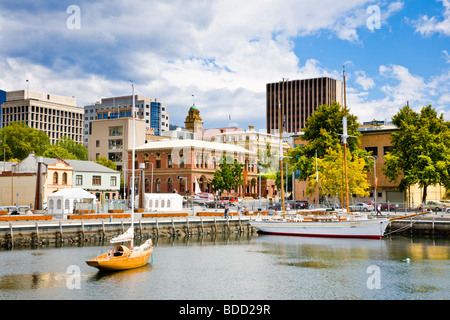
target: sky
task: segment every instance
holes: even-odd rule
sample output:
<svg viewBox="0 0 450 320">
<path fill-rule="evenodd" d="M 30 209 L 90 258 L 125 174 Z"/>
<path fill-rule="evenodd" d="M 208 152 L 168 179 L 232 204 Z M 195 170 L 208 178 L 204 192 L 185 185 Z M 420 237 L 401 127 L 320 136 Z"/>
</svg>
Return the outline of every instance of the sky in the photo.
<svg viewBox="0 0 450 320">
<path fill-rule="evenodd" d="M 10 91 L 27 89 L 27 79 L 30 90 L 76 97 L 79 108 L 108 97 L 130 95 L 132 82 L 137 94 L 161 99 L 166 104 L 171 124 L 183 126 L 190 106 L 195 102 L 206 128 L 226 127 L 230 124 L 245 129 L 250 125 L 261 131 L 266 129 L 266 84 L 281 81 L 284 77 L 293 80 L 327 76 L 341 81 L 345 65 L 347 89 L 347 105 L 360 121 L 389 120 L 407 103 L 417 111 L 430 104 L 450 121 L 450 0 L 400 0 L 396 1 L 332 0 L 135 0 L 0 0 L 0 90 Z"/>
</svg>

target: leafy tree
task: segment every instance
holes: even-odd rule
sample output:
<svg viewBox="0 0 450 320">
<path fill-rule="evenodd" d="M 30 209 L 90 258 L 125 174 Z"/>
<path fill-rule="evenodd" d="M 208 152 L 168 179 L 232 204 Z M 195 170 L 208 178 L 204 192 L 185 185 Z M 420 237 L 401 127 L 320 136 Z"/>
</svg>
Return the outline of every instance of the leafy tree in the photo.
<svg viewBox="0 0 450 320">
<path fill-rule="evenodd" d="M 60 146 L 56 145 L 51 145 L 44 151 L 43 156 L 47 158 L 53 158 L 60 157 L 61 159 L 70 160 L 77 160 L 77 157 L 66 149 Z"/>
<path fill-rule="evenodd" d="M 438 117 L 437 113 L 430 105 L 421 109 L 419 114 L 407 106 L 402 107 L 397 114 L 393 116 L 392 121 L 400 130 L 391 135 L 392 148 L 392 152 L 385 155 L 385 168 L 383 168 L 384 173 L 392 183 L 400 179 L 399 189 L 404 192 L 410 185 L 418 184 L 423 190 L 423 195 L 422 202 L 426 202 L 427 192 L 428 186 L 440 184 L 450 189 L 450 137 L 449 122 L 445 122 L 442 114 Z"/>
<path fill-rule="evenodd" d="M 331 106 L 325 105 L 319 106 L 307 121 L 303 137 L 308 142 L 288 151 L 291 160 L 289 160 L 296 170 L 300 171 L 300 180 L 305 180 L 315 173 L 315 158 L 316 152 L 319 159 L 323 158 L 330 149 L 338 152 L 341 147 L 341 136 L 343 132 L 343 127 L 342 120 L 345 113 L 343 108 L 336 102 L 332 102 Z M 359 158 L 364 159 L 366 170 L 370 165 L 372 161 L 366 157 L 371 154 L 359 147 L 361 134 L 357 130 L 358 128 L 357 117 L 349 113 L 347 115 L 347 129 L 348 135 L 354 136 L 347 139 L 349 154 L 356 154 Z"/>
<path fill-rule="evenodd" d="M 112 161 L 107 159 L 106 157 L 100 156 L 94 161 L 97 163 L 104 166 L 114 170 L 117 170 L 117 165 Z"/>
<path fill-rule="evenodd" d="M 42 156 L 44 152 L 50 145 L 50 139 L 44 131 L 28 127 L 27 123 L 17 122 L 13 122 L 0 130 L 1 149 L 5 151 L 0 153 L 2 158 L 7 158 L 3 160 L 14 158 L 22 160 L 28 156 L 30 152 L 34 151 L 37 156 Z"/>
<path fill-rule="evenodd" d="M 67 136 L 63 136 L 57 143 L 58 146 L 61 147 L 65 149 L 71 154 L 75 155 L 76 159 L 81 160 L 88 160 L 88 152 L 87 148 L 83 145 L 79 143 L 78 143 L 69 137 Z"/>
<path fill-rule="evenodd" d="M 213 179 L 209 181 L 214 191 L 222 190 L 226 190 L 229 192 L 233 189 L 244 184 L 243 175 L 243 164 L 240 164 L 235 158 L 233 161 L 232 157 L 223 155 L 221 163 L 219 165 L 219 169 L 215 171 Z"/>
<path fill-rule="evenodd" d="M 320 195 L 327 195 L 332 197 L 336 196 L 340 197 L 341 193 L 346 190 L 343 181 L 344 174 L 343 165 L 343 160 L 344 158 L 342 149 L 335 150 L 334 148 L 329 148 L 323 158 L 317 160 L 319 184 L 319 191 Z M 368 196 L 369 185 L 367 181 L 367 172 L 365 168 L 365 160 L 354 154 L 353 156 L 347 153 L 347 167 L 349 192 L 362 197 Z M 317 184 L 316 173 L 309 176 L 309 180 L 307 188 L 307 194 L 312 195 L 317 191 Z"/>
</svg>

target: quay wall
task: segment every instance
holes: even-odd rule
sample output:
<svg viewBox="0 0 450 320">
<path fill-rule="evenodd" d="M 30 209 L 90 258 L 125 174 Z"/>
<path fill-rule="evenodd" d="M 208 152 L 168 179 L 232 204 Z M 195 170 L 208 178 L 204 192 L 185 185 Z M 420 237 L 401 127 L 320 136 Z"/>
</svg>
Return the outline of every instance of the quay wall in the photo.
<svg viewBox="0 0 450 320">
<path fill-rule="evenodd" d="M 34 220 L 0 221 L 0 247 L 9 248 L 24 246 L 36 246 L 53 244 L 57 245 L 67 243 L 80 243 L 98 241 L 107 241 L 127 230 L 131 224 L 130 214 L 123 216 L 118 216 L 107 218 L 99 218 L 94 215 L 87 215 L 79 216 L 75 219 L 54 219 L 50 216 L 42 219 L 38 216 L 33 215 Z M 168 214 L 160 215 L 149 213 L 138 214 L 134 219 L 135 234 L 136 238 L 141 239 L 164 237 L 185 237 L 197 235 L 203 235 L 225 233 L 253 233 L 257 231 L 248 222 L 256 217 L 251 215 L 233 215 L 225 219 L 222 213 L 211 213 L 195 216 L 178 213 L 172 215 Z M 450 237 L 450 215 L 427 215 L 392 221 L 387 228 L 384 236 L 395 235 L 418 235 L 442 237 Z M 395 217 L 401 215 L 393 215 L 389 217 Z"/>
<path fill-rule="evenodd" d="M 126 231 L 131 225 L 131 219 L 82 219 L 74 220 L 26 221 L 4 223 L 0 225 L 0 247 L 13 248 L 13 247 L 71 243 L 80 243 L 98 241 L 108 241 L 112 238 Z M 182 237 L 206 234 L 255 232 L 248 222 L 250 218 L 243 216 L 234 216 L 226 219 L 222 216 L 196 217 L 191 217 L 157 218 L 141 218 L 134 221 L 135 237 L 139 239 L 162 237 Z"/>
</svg>

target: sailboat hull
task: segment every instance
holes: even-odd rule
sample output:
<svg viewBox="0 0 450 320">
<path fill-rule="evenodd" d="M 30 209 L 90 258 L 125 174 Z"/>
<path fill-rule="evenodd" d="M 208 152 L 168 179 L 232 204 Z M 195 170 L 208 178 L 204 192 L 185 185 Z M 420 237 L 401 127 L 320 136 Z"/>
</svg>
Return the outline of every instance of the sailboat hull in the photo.
<svg viewBox="0 0 450 320">
<path fill-rule="evenodd" d="M 315 222 L 297 222 L 275 221 L 253 221 L 249 223 L 262 233 L 284 235 L 306 236 L 329 237 L 352 238 L 364 238 L 381 239 L 390 221 L 389 219 L 369 219 L 365 220 L 345 221 Z"/>
<path fill-rule="evenodd" d="M 99 256 L 91 260 L 87 260 L 86 262 L 89 266 L 94 267 L 100 270 L 105 271 L 115 271 L 126 270 L 140 267 L 146 265 L 152 253 L 153 247 L 148 250 L 140 252 L 134 251 L 129 254 L 118 257 L 111 256 L 109 252 Z"/>
</svg>

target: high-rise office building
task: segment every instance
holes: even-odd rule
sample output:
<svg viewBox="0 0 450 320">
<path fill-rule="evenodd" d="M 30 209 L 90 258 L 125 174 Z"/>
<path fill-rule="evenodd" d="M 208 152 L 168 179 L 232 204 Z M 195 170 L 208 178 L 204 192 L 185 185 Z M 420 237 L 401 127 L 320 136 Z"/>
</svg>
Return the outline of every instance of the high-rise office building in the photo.
<svg viewBox="0 0 450 320">
<path fill-rule="evenodd" d="M 1 121 L 3 127 L 13 122 L 24 122 L 30 127 L 44 131 L 49 137 L 52 144 L 56 143 L 61 137 L 66 136 L 70 138 L 78 143 L 82 143 L 83 131 L 83 115 L 84 111 L 82 108 L 78 108 L 76 98 L 72 97 L 65 97 L 52 94 L 23 90 L 6 92 L 6 101 L 1 105 L 2 113 Z"/>
<path fill-rule="evenodd" d="M 296 133 L 301 131 L 305 127 L 307 119 L 311 116 L 317 107 L 324 104 L 330 105 L 334 100 L 343 106 L 343 85 L 341 81 L 336 80 L 326 77 L 319 78 L 287 81 L 282 81 L 274 83 L 268 83 L 266 86 L 266 123 L 267 133 L 275 134 L 279 132 L 279 106 L 281 106 L 281 122 L 284 127 L 283 131 L 290 133 Z"/>
<path fill-rule="evenodd" d="M 91 120 L 117 119 L 132 116 L 132 105 L 133 107 L 132 95 L 128 96 L 105 98 L 95 104 L 86 106 L 84 108 L 84 118 L 85 122 L 84 129 L 84 143 L 87 147 L 89 142 L 89 137 L 92 133 Z M 155 135 L 161 135 L 162 132 L 169 130 L 169 114 L 166 109 L 166 105 L 159 99 L 146 97 L 141 95 L 135 95 L 135 106 L 137 110 L 137 117 L 144 120 L 148 128 L 153 129 Z"/>
</svg>

